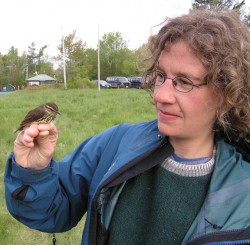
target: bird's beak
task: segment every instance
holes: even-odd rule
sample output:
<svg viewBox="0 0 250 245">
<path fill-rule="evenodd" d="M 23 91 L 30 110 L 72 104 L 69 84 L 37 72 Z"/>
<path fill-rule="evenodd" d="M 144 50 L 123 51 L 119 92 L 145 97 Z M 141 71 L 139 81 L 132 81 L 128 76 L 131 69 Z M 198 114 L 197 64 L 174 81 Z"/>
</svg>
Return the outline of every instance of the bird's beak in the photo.
<svg viewBox="0 0 250 245">
<path fill-rule="evenodd" d="M 57 110 L 57 114 L 61 115 L 62 114 L 58 111 Z"/>
</svg>

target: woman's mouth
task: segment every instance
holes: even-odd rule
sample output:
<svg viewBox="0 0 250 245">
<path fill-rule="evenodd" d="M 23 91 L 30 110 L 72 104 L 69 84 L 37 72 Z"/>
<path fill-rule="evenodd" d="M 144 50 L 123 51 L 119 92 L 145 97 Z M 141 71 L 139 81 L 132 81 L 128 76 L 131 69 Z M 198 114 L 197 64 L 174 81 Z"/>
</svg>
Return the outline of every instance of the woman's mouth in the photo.
<svg viewBox="0 0 250 245">
<path fill-rule="evenodd" d="M 165 111 L 158 109 L 158 117 L 159 119 L 168 120 L 173 120 L 177 118 L 178 116 L 179 118 L 179 116 L 173 113 L 166 111 Z"/>
</svg>

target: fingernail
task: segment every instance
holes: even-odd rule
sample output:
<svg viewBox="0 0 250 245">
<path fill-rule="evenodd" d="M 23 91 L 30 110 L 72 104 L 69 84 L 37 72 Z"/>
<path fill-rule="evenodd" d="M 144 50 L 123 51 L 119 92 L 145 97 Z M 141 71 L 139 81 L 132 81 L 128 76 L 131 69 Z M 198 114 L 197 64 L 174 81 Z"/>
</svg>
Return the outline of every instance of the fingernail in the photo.
<svg viewBox="0 0 250 245">
<path fill-rule="evenodd" d="M 41 130 L 45 129 L 46 126 L 43 124 L 38 124 L 38 129 Z"/>
</svg>

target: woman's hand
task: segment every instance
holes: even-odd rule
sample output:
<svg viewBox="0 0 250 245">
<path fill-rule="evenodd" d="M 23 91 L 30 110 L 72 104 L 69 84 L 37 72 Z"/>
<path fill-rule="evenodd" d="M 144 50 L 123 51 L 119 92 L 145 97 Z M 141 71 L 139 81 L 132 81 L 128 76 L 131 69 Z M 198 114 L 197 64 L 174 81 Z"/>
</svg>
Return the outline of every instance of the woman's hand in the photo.
<svg viewBox="0 0 250 245">
<path fill-rule="evenodd" d="M 19 133 L 14 143 L 14 152 L 16 163 L 25 168 L 29 168 L 42 169 L 48 166 L 50 162 L 53 155 L 57 140 L 58 136 L 57 130 L 53 122 L 48 124 L 33 124 Z"/>
</svg>

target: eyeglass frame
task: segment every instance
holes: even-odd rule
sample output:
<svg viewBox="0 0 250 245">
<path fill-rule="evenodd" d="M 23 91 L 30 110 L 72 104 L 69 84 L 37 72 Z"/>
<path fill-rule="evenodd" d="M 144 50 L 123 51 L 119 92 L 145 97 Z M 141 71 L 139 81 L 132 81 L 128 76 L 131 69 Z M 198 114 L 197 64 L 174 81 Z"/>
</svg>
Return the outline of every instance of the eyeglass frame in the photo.
<svg viewBox="0 0 250 245">
<path fill-rule="evenodd" d="M 166 75 L 158 70 L 154 70 L 150 72 L 145 76 L 152 75 L 154 73 L 156 73 L 156 75 L 161 74 L 163 78 L 163 82 L 162 83 L 158 85 L 156 85 L 155 81 L 153 85 L 158 87 L 165 83 L 165 82 L 167 79 L 171 80 L 173 88 L 177 91 L 183 93 L 187 93 L 193 90 L 194 87 L 199 88 L 200 86 L 207 85 L 207 82 L 202 83 L 198 84 L 193 83 L 189 78 L 180 76 L 177 76 L 173 78 L 171 78 Z M 186 91 L 182 91 L 177 89 L 174 82 L 177 78 L 183 78 L 187 80 L 187 81 L 190 82 L 191 87 L 192 86 L 190 90 Z M 156 78 L 158 76 L 155 76 L 155 80 Z"/>
</svg>

